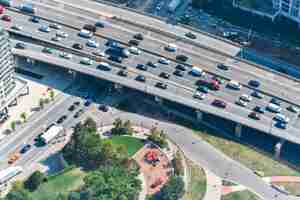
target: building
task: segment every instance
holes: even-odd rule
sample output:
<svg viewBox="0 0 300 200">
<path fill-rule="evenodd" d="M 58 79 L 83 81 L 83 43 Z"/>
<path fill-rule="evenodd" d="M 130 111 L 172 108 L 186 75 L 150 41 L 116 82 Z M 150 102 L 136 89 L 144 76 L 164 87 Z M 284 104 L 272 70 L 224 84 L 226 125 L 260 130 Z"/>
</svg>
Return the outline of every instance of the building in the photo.
<svg viewBox="0 0 300 200">
<path fill-rule="evenodd" d="M 273 7 L 277 12 L 278 10 L 278 14 L 280 14 L 298 23 L 300 23 L 300 0 L 273 0 Z"/>
</svg>

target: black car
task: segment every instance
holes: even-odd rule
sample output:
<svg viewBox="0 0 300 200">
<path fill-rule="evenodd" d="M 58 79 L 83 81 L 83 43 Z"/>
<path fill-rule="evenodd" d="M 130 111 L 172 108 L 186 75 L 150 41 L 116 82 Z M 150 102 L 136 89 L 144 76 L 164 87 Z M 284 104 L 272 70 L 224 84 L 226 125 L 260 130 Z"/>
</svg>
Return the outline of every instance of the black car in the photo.
<svg viewBox="0 0 300 200">
<path fill-rule="evenodd" d="M 104 28 L 105 26 L 103 22 L 99 21 L 95 23 L 96 28 L 97 27 Z"/>
<path fill-rule="evenodd" d="M 84 107 L 85 105 L 86 107 L 90 106 L 92 102 L 89 100 L 88 100 L 84 103 Z"/>
<path fill-rule="evenodd" d="M 32 16 L 30 19 L 31 22 L 35 23 L 39 23 L 39 19 L 40 21 L 39 17 L 35 16 Z"/>
<path fill-rule="evenodd" d="M 169 74 L 165 72 L 161 72 L 159 76 L 163 78 L 168 79 L 170 78 L 170 74 Z"/>
<path fill-rule="evenodd" d="M 138 75 L 135 80 L 142 82 L 146 82 L 146 80 L 145 76 L 141 75 Z"/>
<path fill-rule="evenodd" d="M 71 105 L 68 109 L 70 111 L 74 111 L 76 109 L 75 105 Z"/>
<path fill-rule="evenodd" d="M 15 47 L 15 48 L 20 49 L 26 49 L 26 44 L 24 43 L 20 43 L 20 42 L 16 44 Z"/>
<path fill-rule="evenodd" d="M 144 71 L 147 71 L 148 67 L 146 65 L 142 64 L 137 64 L 136 68 Z"/>
<path fill-rule="evenodd" d="M 258 113 L 264 114 L 263 113 L 265 112 L 264 108 L 260 107 L 261 106 L 256 106 L 253 110 Z"/>
<path fill-rule="evenodd" d="M 73 117 L 76 118 L 80 117 L 83 113 L 84 111 L 81 109 L 77 111 Z"/>
<path fill-rule="evenodd" d="M 109 109 L 110 108 L 106 105 L 103 104 L 99 106 L 99 110 L 104 111 L 102 112 L 107 112 Z"/>
<path fill-rule="evenodd" d="M 167 89 L 167 84 L 166 84 L 162 82 L 157 82 L 155 86 L 161 89 Z"/>
<path fill-rule="evenodd" d="M 138 40 L 143 40 L 144 38 L 142 34 L 140 33 L 136 34 L 133 36 L 133 37 Z"/>
<path fill-rule="evenodd" d="M 67 117 L 68 116 L 64 115 L 58 119 L 56 123 L 59 124 L 63 123 L 67 118 Z"/>
<path fill-rule="evenodd" d="M 110 56 L 109 59 L 110 60 L 114 62 L 121 63 L 122 63 L 122 58 L 118 56 Z"/>
<path fill-rule="evenodd" d="M 183 71 L 186 71 L 186 67 L 180 64 L 179 63 L 176 67 L 176 69 Z"/>
<path fill-rule="evenodd" d="M 188 57 L 184 55 L 177 55 L 176 58 L 176 60 L 183 62 L 186 62 L 188 59 Z"/>
<path fill-rule="evenodd" d="M 184 76 L 184 72 L 180 70 L 175 70 L 174 73 L 174 75 L 182 77 Z"/>
<path fill-rule="evenodd" d="M 263 97 L 264 96 L 260 93 L 256 91 L 255 91 L 251 93 L 251 96 L 258 98 L 258 99 L 262 99 Z"/>
<path fill-rule="evenodd" d="M 139 41 L 137 40 L 129 40 L 129 45 L 136 46 L 138 46 L 139 45 Z"/>
<path fill-rule="evenodd" d="M 158 64 L 151 61 L 149 61 L 148 60 L 147 65 L 151 67 L 156 68 L 158 67 Z"/>
<path fill-rule="evenodd" d="M 73 103 L 73 105 L 78 106 L 81 104 L 79 103 L 81 102 L 77 101 Z"/>
<path fill-rule="evenodd" d="M 127 77 L 128 75 L 128 71 L 124 70 L 120 70 L 118 73 L 119 76 Z"/>
<path fill-rule="evenodd" d="M 259 87 L 260 86 L 260 82 L 256 80 L 251 80 L 247 83 L 251 86 L 254 87 Z"/>
<path fill-rule="evenodd" d="M 72 47 L 76 49 L 81 50 L 83 49 L 83 45 L 78 43 L 75 43 L 75 45 L 74 43 Z"/>
<path fill-rule="evenodd" d="M 30 144 L 27 144 L 25 145 L 21 148 L 20 153 L 23 154 L 30 150 L 31 146 Z"/>
<path fill-rule="evenodd" d="M 189 32 L 185 34 L 185 36 L 191 39 L 196 39 L 197 38 L 196 35 L 191 32 Z"/>
<path fill-rule="evenodd" d="M 270 102 L 276 105 L 280 106 L 281 102 L 280 100 L 274 97 L 273 97 Z"/>
<path fill-rule="evenodd" d="M 96 26 L 91 24 L 85 24 L 83 27 L 83 29 L 93 32 L 96 32 Z"/>
<path fill-rule="evenodd" d="M 217 65 L 218 68 L 224 70 L 229 70 L 229 66 L 228 66 L 224 64 L 221 63 Z"/>
</svg>

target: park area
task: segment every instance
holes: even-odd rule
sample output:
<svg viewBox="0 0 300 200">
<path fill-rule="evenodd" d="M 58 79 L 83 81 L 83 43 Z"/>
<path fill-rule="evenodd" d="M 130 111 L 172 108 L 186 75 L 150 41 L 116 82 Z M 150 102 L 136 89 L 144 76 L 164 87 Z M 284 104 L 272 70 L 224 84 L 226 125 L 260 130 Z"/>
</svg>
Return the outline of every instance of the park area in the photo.
<svg viewBox="0 0 300 200">
<path fill-rule="evenodd" d="M 134 137 L 128 136 L 113 136 L 108 140 L 111 140 L 114 145 L 124 145 L 126 148 L 130 157 L 132 156 L 144 146 L 144 144 L 142 140 Z"/>
</svg>

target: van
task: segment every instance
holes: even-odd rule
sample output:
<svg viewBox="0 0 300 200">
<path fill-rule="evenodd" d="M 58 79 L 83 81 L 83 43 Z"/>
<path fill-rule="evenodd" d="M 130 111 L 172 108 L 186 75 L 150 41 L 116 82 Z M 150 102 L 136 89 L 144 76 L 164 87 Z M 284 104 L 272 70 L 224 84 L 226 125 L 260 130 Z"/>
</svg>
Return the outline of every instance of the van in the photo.
<svg viewBox="0 0 300 200">
<path fill-rule="evenodd" d="M 272 111 L 270 112 L 280 113 L 282 109 L 281 107 L 275 104 L 271 103 L 269 103 L 267 107 L 267 110 Z"/>
<path fill-rule="evenodd" d="M 278 113 L 277 113 L 274 118 L 274 120 L 275 120 L 285 123 L 287 123 L 291 120 L 286 116 L 282 114 Z"/>
<path fill-rule="evenodd" d="M 177 49 L 177 45 L 173 44 L 174 43 L 170 43 L 164 48 L 168 51 L 175 52 Z"/>
<path fill-rule="evenodd" d="M 79 36 L 83 37 L 84 38 L 91 38 L 93 35 L 93 33 L 87 30 L 83 29 L 82 29 L 79 34 Z"/>
<path fill-rule="evenodd" d="M 239 82 L 232 80 L 228 82 L 227 86 L 233 89 L 240 90 L 242 86 Z"/>
</svg>

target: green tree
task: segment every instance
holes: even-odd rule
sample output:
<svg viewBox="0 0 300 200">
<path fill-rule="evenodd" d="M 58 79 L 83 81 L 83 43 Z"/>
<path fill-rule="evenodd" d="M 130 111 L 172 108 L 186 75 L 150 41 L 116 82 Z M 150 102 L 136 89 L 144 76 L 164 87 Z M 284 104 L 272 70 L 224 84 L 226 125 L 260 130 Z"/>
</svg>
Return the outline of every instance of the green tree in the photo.
<svg viewBox="0 0 300 200">
<path fill-rule="evenodd" d="M 175 175 L 179 176 L 184 175 L 184 167 L 182 163 L 183 162 L 181 154 L 179 151 L 177 151 L 172 161 L 173 167 L 174 167 L 174 171 Z"/>
<path fill-rule="evenodd" d="M 12 121 L 10 125 L 13 132 L 14 130 L 15 132 L 16 126 L 16 121 Z"/>
<path fill-rule="evenodd" d="M 150 135 L 148 136 L 148 140 L 149 140 L 155 144 L 161 147 L 162 148 L 166 148 L 167 146 L 168 145 L 166 136 L 163 131 L 158 130 L 156 127 L 155 127 L 150 130 Z"/>
<path fill-rule="evenodd" d="M 128 120 L 124 122 L 119 118 L 115 119 L 115 120 L 113 124 L 114 126 L 111 131 L 112 135 L 132 135 L 134 131 L 133 130 L 131 122 Z"/>
<path fill-rule="evenodd" d="M 30 191 L 28 191 L 22 187 L 23 188 L 12 189 L 7 195 L 5 199 L 6 200 L 32 200 L 32 198 L 29 192 Z"/>
<path fill-rule="evenodd" d="M 56 198 L 56 200 L 68 200 L 68 195 L 60 193 L 59 193 Z"/>
<path fill-rule="evenodd" d="M 23 114 L 22 112 L 20 116 L 23 120 L 23 122 L 26 122 L 27 118 L 27 115 L 24 111 Z"/>
<path fill-rule="evenodd" d="M 24 183 L 24 187 L 30 191 L 34 191 L 46 180 L 46 176 L 42 173 L 39 171 L 35 171 Z"/>
<path fill-rule="evenodd" d="M 42 110 L 44 107 L 44 105 L 45 103 L 43 98 L 40 98 L 39 101 L 39 106 Z"/>
<path fill-rule="evenodd" d="M 96 132 L 97 130 L 97 123 L 90 117 L 88 117 L 85 121 L 83 125 L 88 128 L 91 130 L 89 131 Z"/>
<path fill-rule="evenodd" d="M 177 200 L 181 199 L 181 198 L 184 194 L 184 183 L 182 177 L 176 176 L 171 176 L 169 180 L 161 189 L 161 195 L 160 195 L 162 200 Z"/>
<path fill-rule="evenodd" d="M 52 88 L 49 92 L 49 96 L 52 101 L 54 100 L 55 94 Z"/>
</svg>

